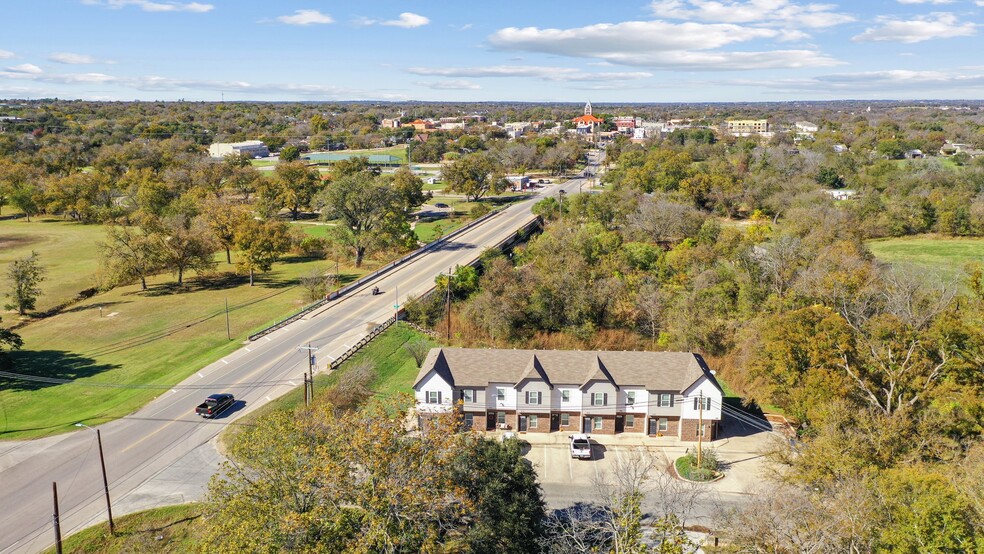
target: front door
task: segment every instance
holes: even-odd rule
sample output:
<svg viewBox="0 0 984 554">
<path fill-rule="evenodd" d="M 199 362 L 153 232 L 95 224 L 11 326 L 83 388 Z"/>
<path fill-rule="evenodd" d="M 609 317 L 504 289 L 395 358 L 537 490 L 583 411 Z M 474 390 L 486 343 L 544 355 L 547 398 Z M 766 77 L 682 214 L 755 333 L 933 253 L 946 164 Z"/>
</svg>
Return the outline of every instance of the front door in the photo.
<svg viewBox="0 0 984 554">
<path fill-rule="evenodd" d="M 527 430 L 527 416 L 523 415 L 519 415 L 519 431 L 522 432 L 526 432 Z"/>
<path fill-rule="evenodd" d="M 559 431 L 560 427 L 560 421 L 559 414 L 553 413 L 555 414 L 551 414 L 550 425 L 550 431 L 553 432 Z"/>
<path fill-rule="evenodd" d="M 656 435 L 657 433 L 657 421 L 654 417 L 649 419 L 648 434 L 651 435 Z"/>
<path fill-rule="evenodd" d="M 582 429 L 582 433 L 588 434 L 591 430 L 591 419 L 588 417 L 584 417 L 583 420 Z"/>
<path fill-rule="evenodd" d="M 495 412 L 489 412 L 487 415 L 487 425 L 486 430 L 494 430 L 496 426 L 496 416 Z"/>
<path fill-rule="evenodd" d="M 615 433 L 620 433 L 624 431 L 624 419 L 622 415 L 617 415 L 615 421 Z"/>
</svg>

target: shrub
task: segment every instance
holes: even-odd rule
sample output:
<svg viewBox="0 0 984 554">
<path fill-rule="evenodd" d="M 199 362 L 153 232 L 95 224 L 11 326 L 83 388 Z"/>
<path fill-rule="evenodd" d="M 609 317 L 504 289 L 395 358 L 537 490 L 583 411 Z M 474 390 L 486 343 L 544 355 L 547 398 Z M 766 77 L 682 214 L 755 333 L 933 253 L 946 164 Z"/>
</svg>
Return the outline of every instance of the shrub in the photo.
<svg viewBox="0 0 984 554">
<path fill-rule="evenodd" d="M 679 474 L 686 479 L 697 481 L 709 481 L 714 479 L 718 473 L 719 462 L 716 453 L 713 449 L 706 448 L 702 450 L 700 467 L 697 464 L 697 457 L 696 452 L 690 452 L 676 461 L 676 468 Z"/>
</svg>

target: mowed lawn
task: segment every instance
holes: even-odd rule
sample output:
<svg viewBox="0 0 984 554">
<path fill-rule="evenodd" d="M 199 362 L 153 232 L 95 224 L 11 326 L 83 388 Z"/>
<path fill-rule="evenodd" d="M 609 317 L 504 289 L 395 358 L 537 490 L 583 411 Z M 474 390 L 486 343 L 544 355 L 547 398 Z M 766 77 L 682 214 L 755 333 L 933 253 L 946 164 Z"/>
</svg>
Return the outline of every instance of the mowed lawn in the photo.
<svg viewBox="0 0 984 554">
<path fill-rule="evenodd" d="M 984 239 L 939 237 L 933 236 L 919 236 L 876 240 L 870 241 L 866 244 L 878 260 L 895 265 L 913 267 L 949 280 L 962 280 L 965 275 L 964 267 L 971 262 L 984 263 Z"/>
<path fill-rule="evenodd" d="M 42 296 L 38 299 L 37 310 L 44 311 L 74 298 L 83 290 L 96 286 L 99 263 L 98 243 L 105 240 L 105 228 L 100 225 L 85 225 L 54 218 L 34 218 L 29 222 L 24 218 L 0 221 L 0 265 L 3 295 L 9 286 L 6 280 L 8 266 L 14 260 L 30 256 L 32 251 L 38 251 L 41 265 L 46 269 L 46 278 L 40 285 Z M 11 325 L 12 314 L 4 314 L 4 325 Z"/>
<path fill-rule="evenodd" d="M 25 341 L 23 350 L 10 353 L 11 371 L 46 378 L 71 380 L 63 385 L 10 379 L 0 380 L 0 439 L 31 438 L 64 432 L 77 420 L 95 424 L 127 415 L 200 368 L 237 349 L 248 334 L 299 309 L 308 301 L 298 279 L 313 271 L 334 269 L 334 263 L 321 259 L 290 257 L 275 265 L 270 273 L 259 276 L 255 286 L 249 288 L 247 278 L 234 274 L 234 267 L 225 263 L 223 252 L 217 275 L 207 280 L 188 274 L 185 287 L 176 288 L 174 276 L 163 275 L 148 279 L 149 291 L 141 291 L 138 285 L 117 288 L 76 303 L 60 314 L 33 322 L 17 331 Z M 51 260 L 48 279 L 42 287 L 46 296 L 60 289 L 64 301 L 92 282 L 98 263 L 91 258 L 96 252 L 85 244 L 96 236 L 101 227 L 51 222 L 37 224 L 44 233 L 16 247 L 22 251 L 39 250 L 42 261 Z M 341 270 L 343 283 L 354 279 L 380 264 L 368 263 L 358 271 L 343 264 Z M 227 339 L 225 313 L 228 300 L 231 340 Z M 16 314 L 7 312 L 2 323 L 9 326 L 16 320 Z M 5 248 L 3 257 L 12 256 Z M 76 244 L 74 252 L 67 244 Z"/>
</svg>

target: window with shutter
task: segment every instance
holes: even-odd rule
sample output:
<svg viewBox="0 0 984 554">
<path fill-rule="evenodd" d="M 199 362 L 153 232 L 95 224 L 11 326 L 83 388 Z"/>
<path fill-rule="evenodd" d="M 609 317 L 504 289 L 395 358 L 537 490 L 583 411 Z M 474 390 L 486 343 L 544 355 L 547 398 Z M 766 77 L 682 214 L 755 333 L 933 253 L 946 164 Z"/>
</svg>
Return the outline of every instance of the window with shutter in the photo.
<svg viewBox="0 0 984 554">
<path fill-rule="evenodd" d="M 439 399 L 440 395 L 439 391 L 427 391 L 427 402 L 431 404 L 436 404 L 441 403 Z"/>
<path fill-rule="evenodd" d="M 462 392 L 462 398 L 464 402 L 474 402 L 474 389 L 464 389 Z"/>
</svg>

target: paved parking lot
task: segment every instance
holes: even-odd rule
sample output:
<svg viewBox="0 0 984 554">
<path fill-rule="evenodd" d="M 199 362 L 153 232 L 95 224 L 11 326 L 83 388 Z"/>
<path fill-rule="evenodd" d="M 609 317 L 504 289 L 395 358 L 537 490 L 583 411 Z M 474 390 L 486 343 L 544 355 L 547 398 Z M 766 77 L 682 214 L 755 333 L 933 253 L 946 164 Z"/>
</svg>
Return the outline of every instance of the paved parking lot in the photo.
<svg viewBox="0 0 984 554">
<path fill-rule="evenodd" d="M 580 502 L 591 502 L 597 500 L 597 483 L 605 481 L 611 472 L 615 461 L 630 456 L 632 451 L 643 450 L 653 457 L 657 468 L 668 472 L 672 462 L 696 447 L 696 443 L 680 441 L 674 438 L 657 438 L 634 435 L 591 435 L 592 460 L 571 459 L 568 435 L 559 433 L 547 434 L 526 433 L 518 437 L 529 445 L 524 449 L 524 457 L 529 460 L 537 472 L 549 508 L 561 508 Z M 766 465 L 763 453 L 778 436 L 774 433 L 754 432 L 739 429 L 737 433 L 713 442 L 705 443 L 705 447 L 713 448 L 723 463 L 724 479 L 705 485 L 711 495 L 708 504 L 737 504 L 748 498 L 762 480 Z"/>
</svg>

